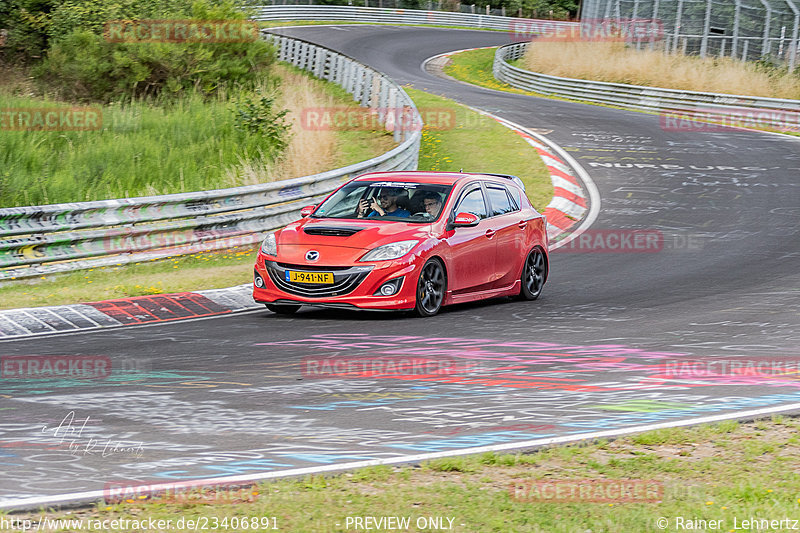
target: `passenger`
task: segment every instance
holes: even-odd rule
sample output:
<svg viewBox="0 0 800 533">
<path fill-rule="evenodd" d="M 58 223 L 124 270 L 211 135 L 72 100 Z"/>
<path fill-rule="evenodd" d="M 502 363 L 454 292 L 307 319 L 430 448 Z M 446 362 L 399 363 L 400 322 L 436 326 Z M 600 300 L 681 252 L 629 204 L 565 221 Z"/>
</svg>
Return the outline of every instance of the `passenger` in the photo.
<svg viewBox="0 0 800 533">
<path fill-rule="evenodd" d="M 404 191 L 400 188 L 387 188 L 382 190 L 378 197 L 374 197 L 369 201 L 364 199 L 359 202 L 358 218 L 364 217 L 368 210 L 372 208 L 372 212 L 367 216 L 369 218 L 381 216 L 406 217 L 411 216 L 408 210 L 400 208 L 397 203 L 398 198 Z"/>
<path fill-rule="evenodd" d="M 429 191 L 423 194 L 423 203 L 426 214 L 435 220 L 437 218 L 442 207 L 442 204 L 440 195 L 432 191 Z"/>
</svg>

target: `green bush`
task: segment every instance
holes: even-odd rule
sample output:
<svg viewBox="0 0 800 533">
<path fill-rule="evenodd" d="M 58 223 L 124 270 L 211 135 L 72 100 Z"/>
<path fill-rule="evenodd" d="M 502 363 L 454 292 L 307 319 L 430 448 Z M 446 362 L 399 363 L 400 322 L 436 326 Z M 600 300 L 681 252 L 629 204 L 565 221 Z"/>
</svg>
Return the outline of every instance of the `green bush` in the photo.
<svg viewBox="0 0 800 533">
<path fill-rule="evenodd" d="M 274 109 L 275 97 L 263 95 L 256 95 L 249 99 L 237 104 L 235 115 L 236 119 L 235 128 L 245 134 L 259 134 L 266 138 L 268 146 L 274 149 L 276 153 L 282 152 L 289 144 L 291 124 L 286 123 L 284 118 L 288 110 L 277 111 Z"/>
<path fill-rule="evenodd" d="M 260 38 L 252 41 L 199 43 L 195 42 L 112 42 L 101 34 L 107 21 L 119 20 L 114 9 L 123 10 L 117 5 L 107 8 L 95 0 L 66 4 L 58 9 L 52 25 L 70 31 L 62 37 L 54 38 L 46 59 L 34 69 L 34 76 L 56 90 L 63 97 L 71 100 L 108 102 L 113 100 L 157 96 L 179 96 L 190 90 L 210 95 L 224 88 L 239 87 L 253 87 L 256 81 L 265 74 L 275 59 L 274 49 Z M 213 5 L 206 0 L 193 2 L 189 14 L 156 12 L 150 5 L 147 17 L 176 19 L 182 17 L 194 20 L 244 20 L 245 14 L 231 3 Z"/>
</svg>

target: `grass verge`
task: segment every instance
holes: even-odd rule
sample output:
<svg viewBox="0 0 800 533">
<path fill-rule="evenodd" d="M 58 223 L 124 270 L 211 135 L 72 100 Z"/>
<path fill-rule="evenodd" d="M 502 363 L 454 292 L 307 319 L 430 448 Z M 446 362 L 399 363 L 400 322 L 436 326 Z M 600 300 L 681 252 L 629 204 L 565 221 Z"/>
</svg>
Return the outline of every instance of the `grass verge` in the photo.
<svg viewBox="0 0 800 533">
<path fill-rule="evenodd" d="M 244 247 L 232 250 L 200 253 L 185 257 L 114 267 L 107 267 L 10 283 L 0 287 L 0 309 L 68 304 L 150 294 L 178 292 L 226 287 L 250 282 L 256 247 Z M 445 118 L 437 124 L 443 129 L 424 129 L 418 169 L 425 170 L 496 172 L 518 175 L 525 183 L 529 196 L 536 207 L 542 209 L 552 197 L 552 187 L 547 170 L 533 149 L 516 134 L 492 120 L 482 116 L 455 102 L 417 90 L 407 89 L 423 113 L 442 113 Z M 346 131 L 341 133 L 334 153 L 340 154 L 335 161 L 337 166 L 373 157 L 376 146 L 364 141 L 363 131 Z M 340 98 L 350 98 L 337 86 L 326 85 L 326 90 L 334 93 L 341 91 Z M 308 145 L 305 153 L 321 154 L 321 148 Z M 382 136 L 377 142 L 391 141 L 391 136 Z M 380 150 L 388 150 L 389 146 L 381 145 Z M 313 159 L 297 155 L 299 159 Z"/>
<path fill-rule="evenodd" d="M 729 58 L 688 56 L 647 50 L 637 51 L 621 42 L 534 42 L 529 47 L 522 61 L 522 68 L 554 76 L 693 91 L 792 99 L 800 99 L 800 76 L 790 73 L 787 69 L 768 66 L 759 62 L 740 62 Z"/>
<path fill-rule="evenodd" d="M 195 94 L 173 103 L 157 105 L 142 101 L 94 107 L 102 118 L 99 131 L 6 131 L 0 138 L 0 206 L 35 205 L 176 193 L 232 187 L 307 175 L 370 158 L 393 147 L 392 136 L 382 131 L 339 132 L 302 128 L 300 116 L 307 107 L 357 107 L 352 98 L 336 85 L 315 79 L 290 66 L 275 65 L 271 79 L 261 80 L 260 93 L 275 95 L 275 110 L 288 109 L 287 121 L 292 124 L 288 146 L 279 154 L 271 137 L 237 129 L 239 105 L 256 97 L 252 93 L 230 94 L 209 100 Z M 65 103 L 18 93 L 24 85 L 0 83 L 0 109 L 63 108 Z M 304 157 L 312 151 L 316 157 Z"/>
<path fill-rule="evenodd" d="M 528 195 L 535 207 L 541 211 L 549 203 L 553 192 L 549 172 L 533 148 L 521 137 L 492 119 L 479 114 L 462 105 L 445 98 L 418 90 L 406 88 L 409 95 L 413 98 L 427 125 L 422 131 L 423 137 L 419 161 L 419 170 L 482 172 L 505 173 L 519 176 L 525 184 Z"/>
<path fill-rule="evenodd" d="M 407 531 L 435 531 L 443 528 L 431 526 L 430 518 L 441 518 L 443 527 L 459 532 L 581 532 L 734 531 L 791 531 L 791 523 L 776 527 L 745 525 L 748 520 L 794 520 L 800 512 L 800 478 L 796 473 L 800 465 L 799 420 L 776 416 L 769 420 L 746 423 L 727 422 L 684 429 L 666 429 L 614 440 L 550 448 L 529 454 L 486 454 L 439 459 L 416 466 L 378 466 L 328 477 L 316 476 L 264 483 L 244 491 L 228 489 L 182 494 L 178 504 L 161 497 L 45 514 L 52 519 L 67 518 L 90 520 L 122 519 L 135 520 L 160 519 L 177 521 L 202 518 L 220 521 L 246 517 L 275 517 L 279 530 L 298 532 L 356 531 L 355 517 L 398 517 L 410 519 Z M 625 502 L 612 489 L 602 493 L 610 499 L 598 502 L 590 495 L 578 496 L 576 501 L 565 501 L 566 492 L 541 489 L 539 501 L 531 501 L 537 493 L 527 490 L 531 482 L 553 483 L 558 480 L 594 484 L 604 481 L 638 480 L 663 487 L 659 503 Z M 15 518 L 38 520 L 40 513 L 15 515 Z M 514 487 L 526 487 L 522 492 L 510 490 Z"/>
<path fill-rule="evenodd" d="M 493 58 L 496 48 L 462 52 L 451 56 L 450 61 L 442 70 L 445 74 L 457 80 L 491 89 L 520 94 L 524 94 L 556 100 L 575 102 L 616 109 L 632 110 L 624 107 L 590 101 L 569 99 L 549 94 L 545 94 L 522 90 L 501 82 L 494 78 L 492 71 Z M 742 126 L 761 131 L 775 132 L 798 137 L 800 133 L 783 129 L 774 129 L 760 123 L 756 120 L 741 120 Z M 720 124 L 720 121 L 704 120 L 700 117 L 686 116 L 685 120 L 688 128 L 692 121 Z M 520 68 L 527 68 L 522 59 L 510 62 L 511 64 Z M 660 114 L 655 111 L 633 110 L 645 114 Z M 727 120 L 728 125 L 738 122 L 734 120 Z M 787 127 L 792 128 L 794 127 L 790 121 Z"/>
<path fill-rule="evenodd" d="M 450 61 L 444 68 L 444 73 L 458 80 L 463 81 L 486 88 L 505 91 L 520 94 L 538 95 L 538 94 L 513 87 L 496 79 L 493 74 L 493 61 L 497 47 L 461 52 L 450 57 Z"/>
</svg>

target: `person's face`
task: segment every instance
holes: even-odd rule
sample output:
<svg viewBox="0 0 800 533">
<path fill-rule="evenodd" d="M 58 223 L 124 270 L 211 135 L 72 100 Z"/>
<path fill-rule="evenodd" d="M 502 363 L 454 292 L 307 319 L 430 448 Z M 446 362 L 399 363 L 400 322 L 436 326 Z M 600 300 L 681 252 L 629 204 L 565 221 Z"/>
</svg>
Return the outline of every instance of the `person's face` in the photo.
<svg viewBox="0 0 800 533">
<path fill-rule="evenodd" d="M 424 199 L 424 207 L 427 213 L 434 217 L 437 215 L 441 207 L 441 202 L 434 199 Z"/>
<path fill-rule="evenodd" d="M 394 210 L 392 209 L 396 204 L 397 196 L 389 192 L 382 192 L 379 197 L 379 201 L 381 206 L 384 210 Z"/>
</svg>

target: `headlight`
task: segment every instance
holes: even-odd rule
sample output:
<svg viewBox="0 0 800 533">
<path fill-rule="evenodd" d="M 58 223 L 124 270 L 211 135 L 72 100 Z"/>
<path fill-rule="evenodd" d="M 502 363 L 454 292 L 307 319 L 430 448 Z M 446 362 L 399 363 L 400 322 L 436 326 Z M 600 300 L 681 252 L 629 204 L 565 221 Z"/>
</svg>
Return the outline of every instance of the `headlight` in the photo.
<svg viewBox="0 0 800 533">
<path fill-rule="evenodd" d="M 408 253 L 419 241 L 415 240 L 409 240 L 407 241 L 402 241 L 381 246 L 373 249 L 366 253 L 359 261 L 380 261 L 397 259 Z"/>
<path fill-rule="evenodd" d="M 262 253 L 272 256 L 277 256 L 277 245 L 276 240 L 275 233 L 271 233 L 266 237 L 262 243 L 261 248 Z"/>
</svg>

